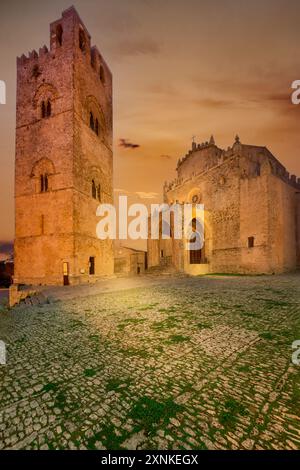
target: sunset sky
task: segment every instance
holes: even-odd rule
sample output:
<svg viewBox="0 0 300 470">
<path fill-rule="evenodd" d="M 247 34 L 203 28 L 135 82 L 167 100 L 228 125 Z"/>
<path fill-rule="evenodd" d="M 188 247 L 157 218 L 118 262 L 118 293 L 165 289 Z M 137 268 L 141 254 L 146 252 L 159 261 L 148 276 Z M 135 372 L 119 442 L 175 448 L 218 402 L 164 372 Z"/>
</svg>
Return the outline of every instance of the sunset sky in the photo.
<svg viewBox="0 0 300 470">
<path fill-rule="evenodd" d="M 291 83 L 300 77 L 300 0 L 294 0 L 156 0 L 72 0 L 30 1 L 1 0 L 0 13 L 0 80 L 5 80 L 7 87 L 7 105 L 0 105 L 0 153 L 1 161 L 0 184 L 1 191 L 0 206 L 1 216 L 0 241 L 8 241 L 14 238 L 14 152 L 15 122 L 16 57 L 49 43 L 49 23 L 61 17 L 61 12 L 73 3 L 92 37 L 92 43 L 97 45 L 112 70 L 114 81 L 114 187 L 130 194 L 132 201 L 157 202 L 161 200 L 163 182 L 173 178 L 177 160 L 191 147 L 192 135 L 198 142 L 207 141 L 212 133 L 218 146 L 226 148 L 233 143 L 235 135 L 239 134 L 242 143 L 267 146 L 289 171 L 300 176 L 300 106 L 291 105 Z M 138 146 L 119 146 L 120 138 Z"/>
</svg>

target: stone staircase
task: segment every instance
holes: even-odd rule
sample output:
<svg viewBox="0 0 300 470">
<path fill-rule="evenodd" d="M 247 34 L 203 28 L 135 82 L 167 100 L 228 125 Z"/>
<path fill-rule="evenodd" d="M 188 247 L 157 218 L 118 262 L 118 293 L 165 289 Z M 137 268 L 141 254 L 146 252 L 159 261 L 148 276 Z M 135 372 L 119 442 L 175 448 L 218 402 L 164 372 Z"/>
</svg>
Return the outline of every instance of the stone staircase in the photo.
<svg viewBox="0 0 300 470">
<path fill-rule="evenodd" d="M 146 272 L 145 270 L 145 275 L 149 277 L 156 277 L 160 276 L 173 277 L 179 277 L 186 276 L 186 274 L 185 273 L 181 273 L 176 270 L 174 266 L 170 265 L 167 266 L 162 265 L 150 267 Z"/>
</svg>

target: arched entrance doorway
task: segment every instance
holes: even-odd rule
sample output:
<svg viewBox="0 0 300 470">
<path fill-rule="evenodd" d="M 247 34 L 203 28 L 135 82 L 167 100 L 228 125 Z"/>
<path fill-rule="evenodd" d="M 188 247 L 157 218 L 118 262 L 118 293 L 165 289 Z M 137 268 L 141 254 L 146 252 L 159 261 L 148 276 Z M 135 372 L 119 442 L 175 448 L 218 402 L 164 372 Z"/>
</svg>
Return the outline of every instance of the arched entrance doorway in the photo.
<svg viewBox="0 0 300 470">
<path fill-rule="evenodd" d="M 197 219 L 193 218 L 191 223 L 192 227 L 192 233 L 190 237 L 189 263 L 192 264 L 200 264 L 204 262 L 203 257 L 203 234 L 199 233 L 197 229 L 199 229 L 199 227 L 197 227 Z"/>
</svg>

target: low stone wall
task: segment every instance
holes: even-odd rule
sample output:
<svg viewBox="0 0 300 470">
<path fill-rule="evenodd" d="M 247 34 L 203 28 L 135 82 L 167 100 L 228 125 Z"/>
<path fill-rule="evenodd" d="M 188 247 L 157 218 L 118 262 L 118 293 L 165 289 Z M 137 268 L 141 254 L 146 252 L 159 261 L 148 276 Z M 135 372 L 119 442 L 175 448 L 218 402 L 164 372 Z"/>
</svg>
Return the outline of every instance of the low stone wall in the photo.
<svg viewBox="0 0 300 470">
<path fill-rule="evenodd" d="M 9 291 L 9 307 L 11 308 L 18 304 L 23 300 L 24 300 L 29 297 L 37 295 L 37 291 L 27 288 L 21 288 L 18 284 L 14 284 L 10 286 Z"/>
</svg>

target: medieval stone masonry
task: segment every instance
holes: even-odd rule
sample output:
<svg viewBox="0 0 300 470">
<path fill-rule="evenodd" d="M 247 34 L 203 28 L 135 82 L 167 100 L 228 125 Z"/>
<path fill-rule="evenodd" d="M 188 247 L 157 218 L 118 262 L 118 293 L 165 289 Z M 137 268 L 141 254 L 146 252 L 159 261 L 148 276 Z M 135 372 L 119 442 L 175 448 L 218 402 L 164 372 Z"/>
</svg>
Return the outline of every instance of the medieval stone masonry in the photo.
<svg viewBox="0 0 300 470">
<path fill-rule="evenodd" d="M 16 216 L 15 261 L 15 283 L 34 284 L 74 284 L 96 280 L 100 276 L 112 274 L 114 265 L 112 240 L 100 241 L 96 236 L 96 208 L 100 202 L 112 203 L 113 197 L 112 179 L 113 173 L 112 130 L 112 75 L 105 61 L 96 46 L 91 47 L 91 37 L 75 9 L 71 7 L 62 13 L 62 18 L 50 24 L 50 51 L 45 45 L 38 52 L 32 51 L 28 57 L 22 55 L 17 61 L 17 108 L 15 194 Z"/>
<path fill-rule="evenodd" d="M 148 240 L 148 253 L 149 267 L 171 265 L 179 271 L 184 271 L 191 274 L 218 273 L 274 273 L 293 270 L 300 266 L 300 179 L 294 175 L 290 176 L 283 165 L 278 161 L 266 147 L 242 144 L 237 136 L 233 145 L 226 150 L 219 148 L 211 136 L 211 141 L 198 145 L 194 142 L 191 149 L 185 157 L 178 161 L 176 180 L 164 185 L 164 202 L 171 204 L 176 202 L 181 204 L 185 203 L 204 204 L 204 214 L 205 240 L 203 248 L 195 252 L 186 250 L 185 240 L 177 240 L 172 237 L 168 240 Z"/>
<path fill-rule="evenodd" d="M 112 275 L 114 271 L 113 240 L 99 240 L 96 235 L 97 218 L 96 210 L 99 203 L 113 203 L 112 98 L 112 74 L 96 46 L 91 47 L 90 35 L 75 9 L 71 7 L 63 12 L 62 18 L 50 24 L 50 50 L 45 46 L 17 59 L 17 111 L 16 144 L 15 197 L 16 214 L 15 269 L 14 283 L 19 284 L 64 285 L 92 282 L 103 276 Z M 190 274 L 219 273 L 274 273 L 293 270 L 300 266 L 300 179 L 289 175 L 284 166 L 264 147 L 242 144 L 237 136 L 233 145 L 226 150 L 219 148 L 212 137 L 210 141 L 198 145 L 194 142 L 188 154 L 178 162 L 176 180 L 164 185 L 164 202 L 169 204 L 178 203 L 204 204 L 205 222 L 205 242 L 201 250 L 186 251 L 186 240 L 176 240 L 172 229 L 170 239 L 148 240 L 148 267 L 171 267 Z"/>
</svg>

